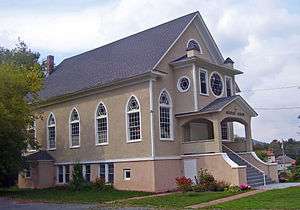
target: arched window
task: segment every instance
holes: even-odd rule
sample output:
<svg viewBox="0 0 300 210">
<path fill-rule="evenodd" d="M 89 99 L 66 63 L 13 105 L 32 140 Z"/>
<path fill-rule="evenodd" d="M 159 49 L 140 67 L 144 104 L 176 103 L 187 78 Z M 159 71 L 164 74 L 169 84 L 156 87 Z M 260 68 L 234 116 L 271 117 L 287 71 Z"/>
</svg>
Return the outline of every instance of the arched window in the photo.
<svg viewBox="0 0 300 210">
<path fill-rule="evenodd" d="M 97 108 L 96 113 L 96 145 L 108 144 L 108 117 L 107 110 L 104 104 L 102 103 L 100 103 Z"/>
<path fill-rule="evenodd" d="M 71 148 L 75 148 L 80 146 L 80 117 L 78 112 L 75 107 L 73 109 L 70 116 L 70 123 L 69 127 L 70 131 L 70 146 Z"/>
<path fill-rule="evenodd" d="M 201 53 L 202 53 L 202 52 L 201 48 L 199 44 L 196 40 L 192 39 L 188 41 L 187 46 L 187 51 L 191 50 L 195 50 Z"/>
<path fill-rule="evenodd" d="M 128 102 L 126 112 L 127 124 L 126 122 L 127 128 L 127 141 L 129 142 L 140 141 L 141 139 L 141 121 L 140 106 L 138 100 L 135 98 L 137 97 L 132 96 Z"/>
<path fill-rule="evenodd" d="M 160 136 L 161 140 L 172 140 L 173 138 L 173 136 L 172 131 L 173 133 L 172 124 L 172 105 L 170 97 L 167 91 L 163 90 L 165 91 L 162 91 L 159 98 L 159 102 L 160 126 Z"/>
<path fill-rule="evenodd" d="M 56 149 L 56 121 L 53 113 L 51 113 L 48 118 L 47 123 L 47 144 L 48 150 L 51 150 Z"/>
</svg>

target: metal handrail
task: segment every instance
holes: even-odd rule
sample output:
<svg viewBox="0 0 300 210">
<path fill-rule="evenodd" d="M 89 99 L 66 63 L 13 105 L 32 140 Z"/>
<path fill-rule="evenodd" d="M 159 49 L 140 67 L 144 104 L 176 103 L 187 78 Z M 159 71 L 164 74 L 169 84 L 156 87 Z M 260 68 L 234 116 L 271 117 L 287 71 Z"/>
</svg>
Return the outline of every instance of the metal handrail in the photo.
<svg viewBox="0 0 300 210">
<path fill-rule="evenodd" d="M 251 163 L 242 157 L 238 155 L 238 154 L 228 147 L 226 145 L 222 144 L 222 146 L 223 146 L 235 155 L 237 156 L 247 163 L 251 166 L 259 171 L 263 174 L 264 184 L 265 186 L 266 184 L 266 177 L 265 172 L 260 169 L 259 168 L 255 166 Z"/>
</svg>

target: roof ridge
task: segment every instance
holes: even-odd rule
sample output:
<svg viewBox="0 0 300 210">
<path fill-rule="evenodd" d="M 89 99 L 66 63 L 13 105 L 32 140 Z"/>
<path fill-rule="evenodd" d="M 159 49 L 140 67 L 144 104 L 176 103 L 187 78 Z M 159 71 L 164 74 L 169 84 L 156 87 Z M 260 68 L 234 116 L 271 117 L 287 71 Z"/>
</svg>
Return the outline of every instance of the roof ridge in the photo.
<svg viewBox="0 0 300 210">
<path fill-rule="evenodd" d="M 141 31 L 135 33 L 122 38 L 111 42 L 95 48 L 78 54 L 67 58 L 62 61 L 61 63 L 62 63 L 66 60 L 68 60 L 75 57 L 82 55 L 86 53 L 94 51 L 104 47 L 106 47 L 113 44 L 123 40 L 142 33 L 153 29 L 178 20 L 180 19 L 188 16 L 194 14 L 193 18 L 196 14 L 199 14 L 199 11 L 195 11 L 197 12 L 193 12 L 171 20 L 163 23 Z"/>
</svg>

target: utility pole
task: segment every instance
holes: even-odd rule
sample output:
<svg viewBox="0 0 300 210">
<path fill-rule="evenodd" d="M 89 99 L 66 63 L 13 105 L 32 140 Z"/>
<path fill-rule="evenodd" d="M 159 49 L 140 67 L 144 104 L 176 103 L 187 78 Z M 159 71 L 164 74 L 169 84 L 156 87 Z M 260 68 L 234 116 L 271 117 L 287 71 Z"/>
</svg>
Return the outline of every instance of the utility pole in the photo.
<svg viewBox="0 0 300 210">
<path fill-rule="evenodd" d="M 281 146 L 283 159 L 283 163 L 284 173 L 286 171 L 285 164 L 285 160 L 286 160 L 285 156 L 284 147 L 284 141 L 282 138 L 282 142 Z"/>
</svg>

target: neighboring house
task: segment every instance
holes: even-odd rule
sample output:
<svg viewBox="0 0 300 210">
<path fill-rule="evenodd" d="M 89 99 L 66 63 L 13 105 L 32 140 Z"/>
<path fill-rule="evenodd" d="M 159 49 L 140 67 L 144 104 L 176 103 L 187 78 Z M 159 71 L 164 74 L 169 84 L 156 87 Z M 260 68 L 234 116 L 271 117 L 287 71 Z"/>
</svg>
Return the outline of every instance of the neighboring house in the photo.
<svg viewBox="0 0 300 210">
<path fill-rule="evenodd" d="M 278 171 L 282 171 L 286 170 L 290 167 L 296 164 L 296 160 L 293 159 L 285 155 L 280 155 L 282 156 L 278 156 L 276 159 L 276 161 L 278 165 L 277 164 L 277 169 Z"/>
<path fill-rule="evenodd" d="M 276 159 L 272 148 L 271 148 L 267 150 L 267 155 L 268 161 L 266 161 L 272 163 L 276 162 Z"/>
<path fill-rule="evenodd" d="M 29 163 L 33 163 L 29 169 L 39 176 L 19 174 L 19 186 L 41 188 L 46 186 L 63 185 L 70 181 L 74 163 L 81 163 L 84 177 L 88 182 L 102 176 L 108 183 L 113 183 L 117 189 L 160 192 L 175 189 L 175 177 L 184 176 L 194 178 L 200 168 L 206 168 L 218 179 L 237 185 L 246 182 L 254 186 L 264 184 L 264 174 L 267 182 L 278 181 L 276 165 L 263 163 L 252 151 L 251 128 L 251 118 L 258 115 L 241 96 L 236 95 L 238 87 L 235 81 L 235 76 L 243 73 L 233 67 L 233 61 L 228 57 L 225 61 L 199 13 L 195 12 L 95 49 L 66 59 L 53 70 L 53 56 L 48 56 L 48 75 L 40 95 L 43 100 L 36 108 L 36 137 L 42 147 L 38 153 L 46 153 L 50 155 L 43 159 L 43 155 L 28 155 Z M 246 139 L 238 142 L 233 141 L 233 121 L 241 122 L 245 127 Z"/>
</svg>

